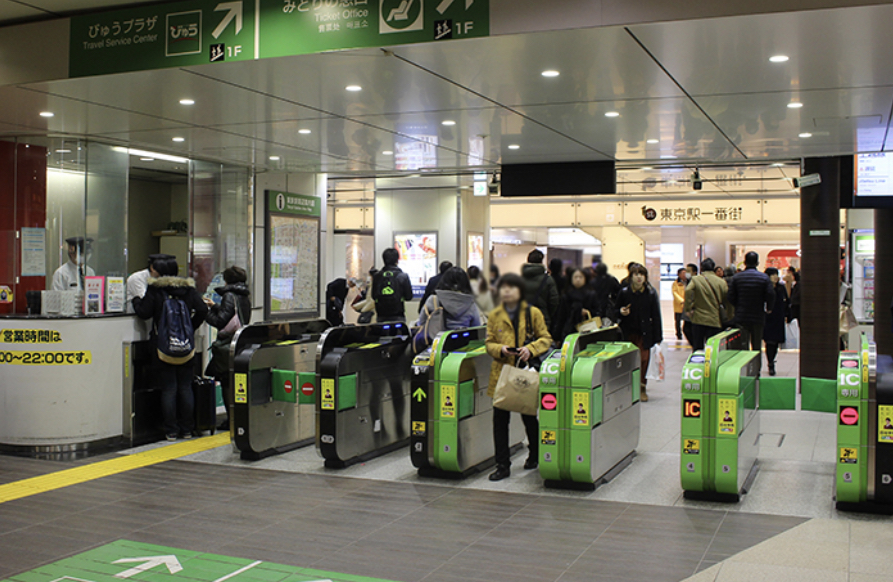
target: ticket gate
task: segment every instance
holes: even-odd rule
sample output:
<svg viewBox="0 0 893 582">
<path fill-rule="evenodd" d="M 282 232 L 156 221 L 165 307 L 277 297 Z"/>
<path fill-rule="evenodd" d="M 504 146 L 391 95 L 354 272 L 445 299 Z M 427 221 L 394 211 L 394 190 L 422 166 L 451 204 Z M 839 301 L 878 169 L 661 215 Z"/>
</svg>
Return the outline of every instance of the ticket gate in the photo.
<svg viewBox="0 0 893 582">
<path fill-rule="evenodd" d="M 540 448 L 539 469 L 547 487 L 589 490 L 609 481 L 632 461 L 639 441 L 641 372 L 639 349 L 632 344 L 623 341 L 618 327 L 611 327 L 596 331 L 568 336 L 559 352 L 554 352 L 541 367 L 540 392 Z"/>
<path fill-rule="evenodd" d="M 683 369 L 682 385 L 681 456 L 680 476 L 685 498 L 738 502 L 741 494 L 746 493 L 756 475 L 760 430 L 759 395 L 760 353 L 747 351 L 747 343 L 740 330 L 728 330 L 708 340 L 705 350 L 693 353 Z"/>
<path fill-rule="evenodd" d="M 328 468 L 339 468 L 386 453 L 408 444 L 410 412 L 409 408 L 411 367 L 412 360 L 410 328 L 404 323 L 378 323 L 369 325 L 331 328 L 321 336 L 316 353 L 319 390 L 316 399 L 317 424 L 316 431 L 316 445 Z"/>
<path fill-rule="evenodd" d="M 837 394 L 838 416 L 837 431 L 838 453 L 836 479 L 836 507 L 841 510 L 893 514 L 893 357 L 877 354 L 877 346 L 863 335 L 859 352 L 844 352 L 840 355 Z"/>
<path fill-rule="evenodd" d="M 322 333 L 330 326 L 324 319 L 299 322 L 259 323 L 246 326 L 237 332 L 230 347 L 234 390 L 234 399 L 231 420 L 233 440 L 243 460 L 255 460 L 311 444 L 315 434 L 314 396 L 316 383 L 315 366 L 316 348 Z"/>
<path fill-rule="evenodd" d="M 492 419 L 493 411 L 492 400 L 487 394 L 492 359 L 486 351 L 485 343 L 487 331 L 485 327 L 442 332 L 433 343 L 432 347 L 415 358 L 412 367 L 411 436 L 411 459 L 420 476 L 459 479 L 478 472 L 494 464 L 494 449 Z M 513 451 L 520 447 L 524 437 L 523 424 L 518 416 L 510 425 L 510 441 Z"/>
</svg>

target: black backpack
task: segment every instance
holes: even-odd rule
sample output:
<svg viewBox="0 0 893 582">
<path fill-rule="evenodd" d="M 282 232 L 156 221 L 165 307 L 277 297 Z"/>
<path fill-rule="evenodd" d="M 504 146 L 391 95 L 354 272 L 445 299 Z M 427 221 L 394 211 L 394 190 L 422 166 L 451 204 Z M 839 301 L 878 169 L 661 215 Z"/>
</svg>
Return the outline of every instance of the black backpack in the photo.
<svg viewBox="0 0 893 582">
<path fill-rule="evenodd" d="M 402 312 L 403 308 L 403 294 L 399 284 L 398 277 L 400 273 L 387 267 L 377 275 L 379 278 L 379 289 L 378 296 L 376 300 L 376 309 L 379 314 L 391 315 Z"/>
<path fill-rule="evenodd" d="M 157 324 L 157 350 L 159 359 L 169 364 L 180 365 L 189 362 L 195 354 L 194 331 L 188 306 L 182 299 L 169 295 L 164 302 L 161 316 Z"/>
</svg>

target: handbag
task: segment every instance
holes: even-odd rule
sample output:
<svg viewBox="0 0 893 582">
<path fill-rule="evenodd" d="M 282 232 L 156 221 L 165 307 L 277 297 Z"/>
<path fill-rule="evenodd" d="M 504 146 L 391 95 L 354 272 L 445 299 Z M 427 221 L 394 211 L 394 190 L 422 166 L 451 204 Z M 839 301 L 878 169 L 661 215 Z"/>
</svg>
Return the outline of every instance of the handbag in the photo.
<svg viewBox="0 0 893 582">
<path fill-rule="evenodd" d="M 712 293 L 717 300 L 718 304 L 718 310 L 721 327 L 728 327 L 731 323 L 730 319 L 729 319 L 726 307 L 723 301 L 722 301 L 717 293 L 715 288 L 709 283 L 709 279 L 705 276 L 702 275 L 707 285 L 711 290 Z"/>
<path fill-rule="evenodd" d="M 536 416 L 539 405 L 539 372 L 529 367 L 523 369 L 505 364 L 502 369 L 494 391 L 493 406 L 506 411 L 515 412 L 530 416 Z"/>
<path fill-rule="evenodd" d="M 231 336 L 235 334 L 238 330 L 242 328 L 241 321 L 237 310 L 233 316 L 227 324 L 220 332 L 227 334 Z"/>
<path fill-rule="evenodd" d="M 840 335 L 847 335 L 852 328 L 858 326 L 858 321 L 855 316 L 851 307 L 844 304 L 840 305 L 839 330 Z"/>
<path fill-rule="evenodd" d="M 576 325 L 576 332 L 583 333 L 596 330 L 601 329 L 602 325 L 602 319 L 599 317 L 592 317 Z"/>
</svg>

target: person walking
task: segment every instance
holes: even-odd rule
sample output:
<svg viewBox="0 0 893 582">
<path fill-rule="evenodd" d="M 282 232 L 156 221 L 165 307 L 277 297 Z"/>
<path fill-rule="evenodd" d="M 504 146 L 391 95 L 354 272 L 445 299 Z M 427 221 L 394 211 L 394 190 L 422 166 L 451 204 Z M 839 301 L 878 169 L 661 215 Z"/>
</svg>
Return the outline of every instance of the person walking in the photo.
<svg viewBox="0 0 893 582">
<path fill-rule="evenodd" d="M 722 321 L 722 312 L 728 301 L 728 288 L 724 280 L 715 275 L 715 264 L 712 259 L 708 258 L 701 262 L 701 275 L 694 276 L 686 288 L 684 310 L 691 320 L 692 324 L 692 347 L 695 351 L 704 349 L 707 340 L 721 332 L 726 322 Z"/>
<path fill-rule="evenodd" d="M 454 330 L 481 326 L 481 315 L 475 301 L 475 296 L 468 277 L 465 271 L 458 267 L 452 267 L 442 275 L 437 288 L 421 309 L 418 326 L 424 327 L 430 316 L 437 308 L 442 308 L 444 313 L 444 329 Z"/>
<path fill-rule="evenodd" d="M 556 314 L 560 303 L 557 287 L 554 279 L 550 277 L 543 264 L 544 256 L 542 252 L 535 249 L 529 253 L 527 263 L 523 265 L 521 273 L 525 284 L 524 300 L 530 305 L 537 307 L 542 313 L 548 329 Z"/>
<path fill-rule="evenodd" d="M 562 272 L 563 268 L 563 261 L 558 258 L 554 258 L 549 261 L 548 269 L 550 274 L 555 282 L 559 296 L 564 293 L 565 290 L 568 283 L 568 280 Z"/>
<path fill-rule="evenodd" d="M 630 268 L 628 285 L 623 287 L 618 294 L 615 312 L 612 319 L 619 322 L 624 338 L 638 347 L 640 352 L 641 402 L 648 402 L 647 385 L 646 377 L 650 360 L 650 351 L 653 346 L 662 343 L 662 319 L 658 294 L 648 281 L 648 271 L 643 265 L 636 265 Z"/>
<path fill-rule="evenodd" d="M 790 305 L 790 321 L 797 321 L 798 325 L 801 315 L 801 274 L 799 271 L 794 274 L 794 281 L 789 299 Z"/>
<path fill-rule="evenodd" d="M 687 271 L 683 267 L 677 270 L 677 279 L 672 283 L 673 302 L 675 325 L 675 331 L 677 340 L 683 340 L 682 326 L 684 322 L 685 291 L 688 281 L 685 275 Z"/>
<path fill-rule="evenodd" d="M 603 324 L 610 318 L 613 311 L 616 298 L 621 288 L 618 280 L 608 272 L 608 268 L 604 261 L 595 266 L 595 276 L 591 282 L 591 286 L 595 294 L 596 308 L 596 312 L 592 315 L 603 318 Z"/>
<path fill-rule="evenodd" d="M 339 277 L 327 284 L 326 291 L 326 318 L 331 325 L 335 327 L 343 325 L 344 321 L 344 317 L 343 313 L 348 290 L 347 281 L 344 277 Z"/>
<path fill-rule="evenodd" d="M 375 308 L 378 322 L 406 322 L 405 302 L 413 300 L 413 291 L 410 279 L 399 267 L 399 252 L 394 248 L 389 248 L 384 250 L 382 255 L 384 266 L 373 276 L 372 297 L 375 303 Z"/>
<path fill-rule="evenodd" d="M 519 275 L 507 274 L 500 278 L 497 287 L 501 302 L 488 316 L 486 347 L 488 353 L 493 359 L 489 380 L 488 395 L 492 398 L 504 365 L 514 366 L 519 361 L 524 363 L 549 351 L 552 341 L 543 313 L 535 306 L 530 306 L 524 299 L 526 283 Z M 509 436 L 511 412 L 493 407 L 493 433 L 495 452 L 496 470 L 488 477 L 492 481 L 503 480 L 511 475 L 510 441 Z M 538 468 L 538 449 L 540 434 L 536 415 L 522 415 L 528 441 L 528 457 L 523 468 L 530 470 Z"/>
<path fill-rule="evenodd" d="M 766 357 L 770 376 L 776 376 L 776 362 L 779 346 L 786 341 L 785 323 L 790 319 L 790 305 L 785 284 L 780 278 L 778 269 L 770 267 L 766 269 L 765 273 L 773 284 L 776 295 L 773 309 L 767 314 L 763 337 L 766 347 Z"/>
<path fill-rule="evenodd" d="M 237 331 L 251 322 L 251 306 L 250 291 L 247 285 L 247 272 L 239 266 L 231 266 L 223 271 L 225 285 L 214 290 L 222 299 L 220 304 L 214 304 L 210 298 L 205 298 L 205 302 L 208 306 L 207 323 L 218 330 L 217 337 L 211 347 L 212 358 L 206 369 L 206 375 L 213 377 L 220 383 L 226 410 L 226 418 L 217 428 L 222 431 L 229 431 L 231 414 L 234 398 L 230 370 L 230 344 Z"/>
<path fill-rule="evenodd" d="M 728 297 L 735 310 L 734 325 L 746 333 L 752 350 L 761 352 L 766 313 L 773 311 L 776 294 L 774 286 L 767 275 L 758 270 L 759 262 L 759 255 L 752 251 L 745 254 L 745 270 L 736 274 L 729 286 Z"/>
<path fill-rule="evenodd" d="M 345 324 L 354 325 L 358 324 L 359 314 L 353 307 L 360 299 L 362 292 L 358 279 L 354 277 L 350 277 L 347 281 L 348 290 L 344 304 L 343 315 Z"/>
<path fill-rule="evenodd" d="M 552 337 L 556 343 L 562 343 L 567 336 L 576 332 L 577 325 L 593 317 L 597 309 L 597 302 L 594 293 L 589 286 L 589 282 L 583 269 L 576 268 L 570 276 L 570 284 L 561 297 L 559 310 L 552 328 Z"/>
<path fill-rule="evenodd" d="M 192 438 L 195 427 L 192 381 L 195 373 L 194 356 L 195 332 L 205 320 L 208 309 L 195 287 L 195 280 L 176 276 L 179 270 L 176 259 L 156 260 L 151 267 L 160 277 L 149 279 L 145 296 L 132 299 L 135 314 L 142 319 L 153 319 L 151 341 L 156 347 L 158 356 L 156 377 L 160 385 L 164 433 L 168 441 Z"/>
<path fill-rule="evenodd" d="M 453 264 L 449 261 L 444 261 L 439 264 L 438 274 L 432 277 L 428 282 L 419 304 L 420 308 L 426 305 L 428 298 L 433 295 L 438 286 L 441 279 L 446 272 L 453 268 Z"/>
<path fill-rule="evenodd" d="M 472 290 L 475 296 L 475 300 L 482 318 L 482 324 L 486 323 L 487 314 L 495 307 L 488 282 L 483 276 L 481 269 L 473 265 L 468 268 L 467 272 Z"/>
</svg>

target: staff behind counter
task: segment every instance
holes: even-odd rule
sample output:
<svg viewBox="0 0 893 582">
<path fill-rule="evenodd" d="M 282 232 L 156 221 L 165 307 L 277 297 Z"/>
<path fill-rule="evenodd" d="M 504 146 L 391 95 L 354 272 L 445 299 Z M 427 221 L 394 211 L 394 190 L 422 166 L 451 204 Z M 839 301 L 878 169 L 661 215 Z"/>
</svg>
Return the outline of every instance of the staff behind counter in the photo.
<svg viewBox="0 0 893 582">
<path fill-rule="evenodd" d="M 55 271 L 53 277 L 52 290 L 56 291 L 77 290 L 83 290 L 84 277 L 91 277 L 95 275 L 94 270 L 85 264 L 91 251 L 92 239 L 81 237 L 71 237 L 66 239 L 68 260 Z"/>
</svg>

